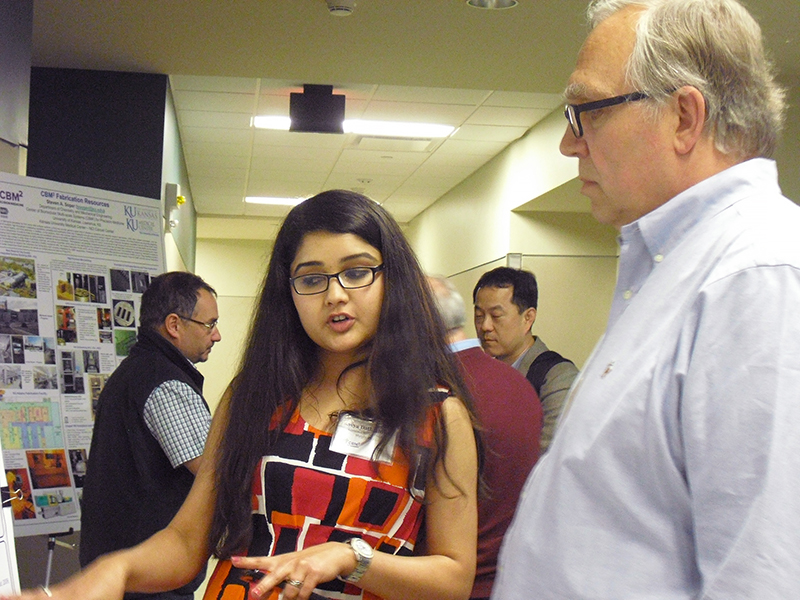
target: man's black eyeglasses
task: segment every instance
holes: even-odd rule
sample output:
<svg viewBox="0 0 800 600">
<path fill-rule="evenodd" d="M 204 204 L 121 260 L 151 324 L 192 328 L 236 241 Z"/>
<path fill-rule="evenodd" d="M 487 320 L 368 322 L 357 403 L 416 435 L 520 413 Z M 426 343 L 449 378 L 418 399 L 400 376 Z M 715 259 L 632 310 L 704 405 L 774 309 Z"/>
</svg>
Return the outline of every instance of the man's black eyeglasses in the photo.
<svg viewBox="0 0 800 600">
<path fill-rule="evenodd" d="M 648 95 L 642 92 L 635 92 L 604 99 L 580 104 L 567 104 L 565 107 L 565 116 L 569 123 L 573 133 L 576 138 L 581 138 L 584 133 L 580 117 L 581 113 L 620 104 L 642 100 L 648 98 Z"/>
<path fill-rule="evenodd" d="M 207 331 L 211 332 L 217 327 L 218 323 L 218 319 L 213 320 L 207 323 L 188 317 L 175 313 L 181 319 L 195 323 L 204 327 Z"/>
<path fill-rule="evenodd" d="M 300 295 L 311 295 L 325 292 L 328 288 L 331 279 L 336 278 L 343 289 L 355 289 L 369 286 L 374 282 L 376 274 L 384 269 L 384 264 L 373 267 L 353 267 L 334 274 L 311 273 L 291 278 L 289 280 L 295 292 Z"/>
</svg>

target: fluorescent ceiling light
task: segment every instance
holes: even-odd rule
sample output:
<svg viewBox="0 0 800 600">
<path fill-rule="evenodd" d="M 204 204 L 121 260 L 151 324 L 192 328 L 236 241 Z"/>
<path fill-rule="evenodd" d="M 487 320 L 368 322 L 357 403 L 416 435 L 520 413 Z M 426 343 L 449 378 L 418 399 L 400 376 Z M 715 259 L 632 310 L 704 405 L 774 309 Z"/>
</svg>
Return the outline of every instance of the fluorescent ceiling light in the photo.
<svg viewBox="0 0 800 600">
<path fill-rule="evenodd" d="M 289 117 L 273 116 L 255 116 L 252 120 L 252 125 L 257 128 L 267 129 L 284 130 L 289 131 L 291 121 Z"/>
<path fill-rule="evenodd" d="M 292 198 L 272 197 L 256 197 L 250 196 L 245 198 L 245 202 L 248 203 L 270 205 L 294 206 L 305 200 L 305 198 L 296 197 Z"/>
<path fill-rule="evenodd" d="M 449 136 L 456 128 L 448 125 L 417 123 L 359 120 L 345 120 L 343 124 L 344 132 L 363 135 L 408 138 L 440 138 Z M 255 116 L 253 120 L 253 126 L 257 128 L 284 130 L 290 130 L 290 121 L 289 117 L 270 116 Z"/>
<path fill-rule="evenodd" d="M 417 138 L 437 138 L 446 137 L 454 131 L 455 127 L 447 125 L 417 123 L 359 120 L 345 120 L 343 125 L 345 133 L 354 133 L 364 135 Z"/>
</svg>

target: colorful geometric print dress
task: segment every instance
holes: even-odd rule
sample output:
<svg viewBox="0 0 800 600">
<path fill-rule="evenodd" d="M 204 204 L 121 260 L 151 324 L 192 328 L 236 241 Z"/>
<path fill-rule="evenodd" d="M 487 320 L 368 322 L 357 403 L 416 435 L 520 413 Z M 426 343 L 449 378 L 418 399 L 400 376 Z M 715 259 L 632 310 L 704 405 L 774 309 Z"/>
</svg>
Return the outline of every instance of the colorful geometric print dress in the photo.
<svg viewBox="0 0 800 600">
<path fill-rule="evenodd" d="M 408 463 L 399 448 L 395 449 L 391 463 L 377 463 L 352 455 L 335 452 L 330 449 L 333 434 L 311 427 L 296 410 L 274 446 L 274 454 L 261 458 L 255 473 L 253 495 L 254 538 L 247 554 L 254 556 L 270 556 L 299 550 L 329 541 L 343 542 L 353 537 L 361 537 L 378 551 L 407 556 L 413 552 L 423 517 L 422 490 L 415 490 L 416 500 L 408 490 L 409 472 Z M 232 568 L 230 561 L 220 561 L 207 587 L 203 600 L 246 600 L 253 572 Z M 346 600 L 379 600 L 377 596 L 363 591 L 355 585 L 336 580 L 319 584 L 315 591 L 316 597 Z M 422 433 L 421 442 L 429 444 L 431 428 Z M 280 591 L 276 589 L 268 600 L 277 600 Z"/>
</svg>

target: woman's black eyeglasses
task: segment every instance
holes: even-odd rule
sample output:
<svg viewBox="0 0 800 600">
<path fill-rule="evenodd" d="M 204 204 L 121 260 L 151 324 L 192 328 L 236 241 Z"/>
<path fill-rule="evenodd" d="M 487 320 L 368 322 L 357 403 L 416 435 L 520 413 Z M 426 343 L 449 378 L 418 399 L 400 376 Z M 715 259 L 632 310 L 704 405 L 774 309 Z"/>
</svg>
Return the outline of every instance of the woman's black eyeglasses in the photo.
<svg viewBox="0 0 800 600">
<path fill-rule="evenodd" d="M 322 293 L 328 289 L 330 280 L 336 278 L 341 286 L 346 289 L 355 289 L 369 286 L 374 282 L 376 274 L 384 269 L 384 264 L 373 267 L 353 267 L 334 274 L 311 273 L 291 278 L 289 280 L 295 292 L 300 295 L 310 295 Z"/>
</svg>

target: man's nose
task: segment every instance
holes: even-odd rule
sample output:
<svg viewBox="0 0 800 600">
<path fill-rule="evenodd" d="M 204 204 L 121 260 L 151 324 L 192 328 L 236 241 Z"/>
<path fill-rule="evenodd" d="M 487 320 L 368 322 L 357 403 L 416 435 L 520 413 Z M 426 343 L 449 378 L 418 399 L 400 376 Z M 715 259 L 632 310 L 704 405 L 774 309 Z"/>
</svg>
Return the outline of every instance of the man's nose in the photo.
<svg viewBox="0 0 800 600">
<path fill-rule="evenodd" d="M 569 157 L 578 157 L 581 151 L 581 147 L 585 147 L 585 142 L 583 138 L 577 138 L 569 125 L 567 126 L 559 146 L 559 149 L 562 154 Z"/>
</svg>

